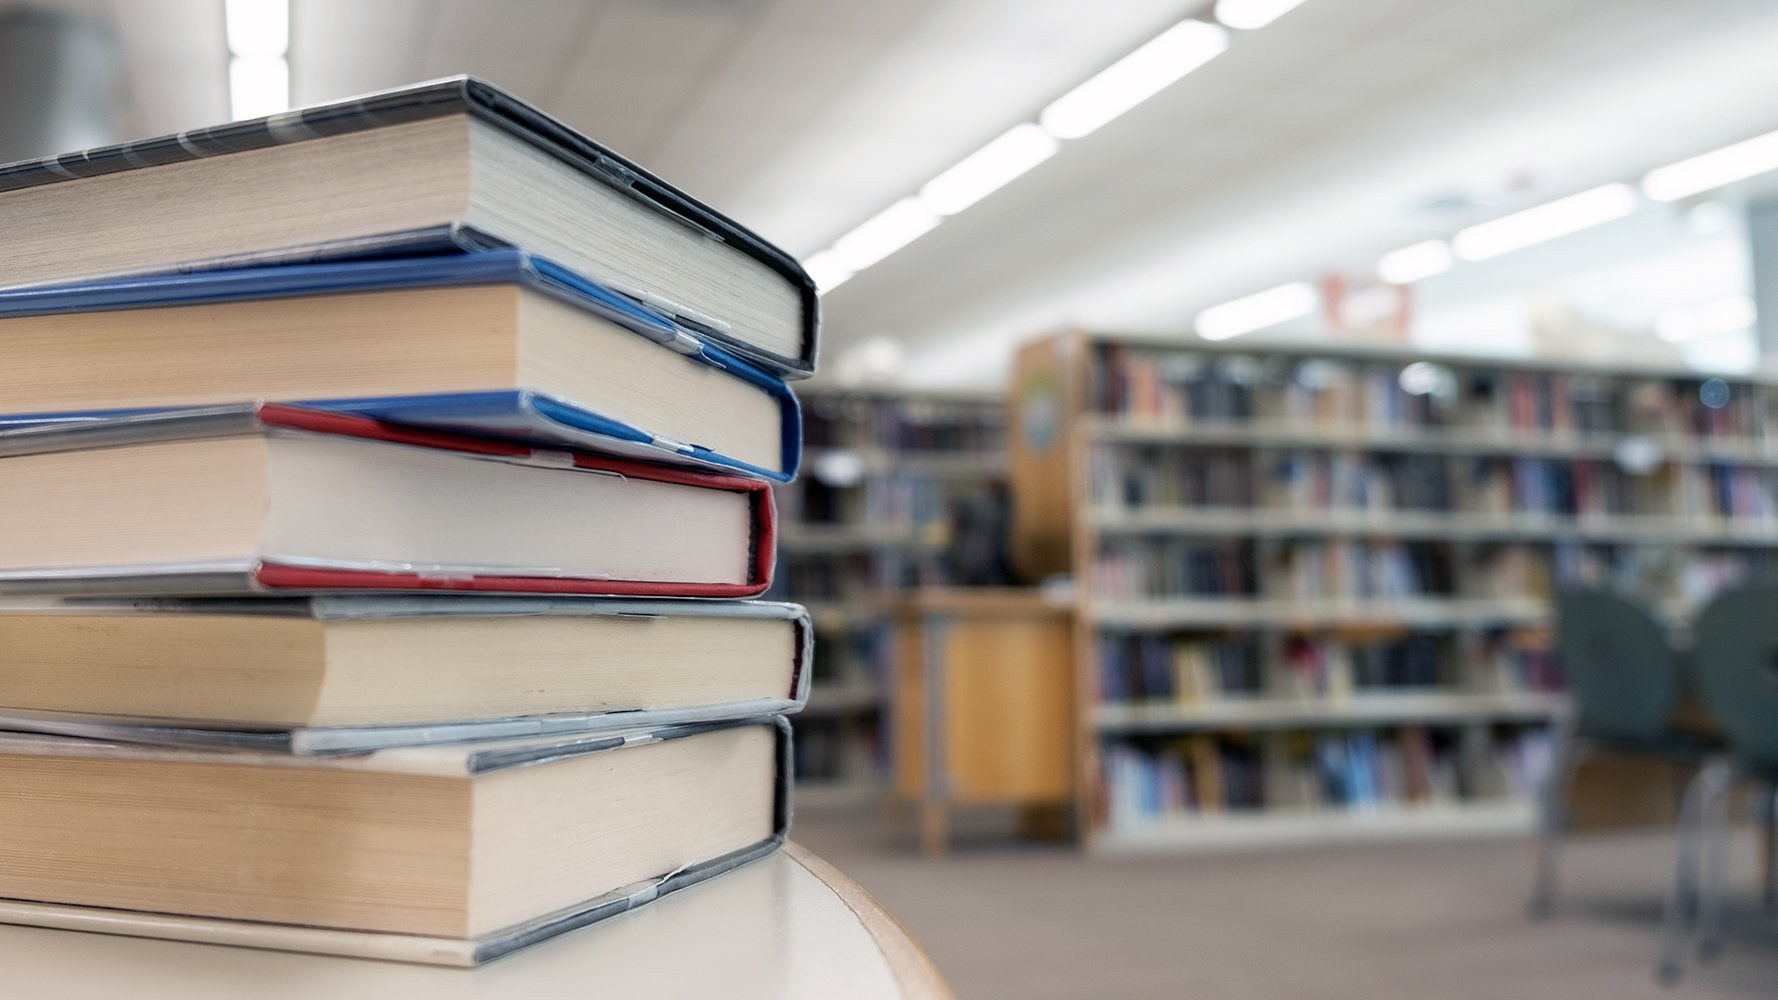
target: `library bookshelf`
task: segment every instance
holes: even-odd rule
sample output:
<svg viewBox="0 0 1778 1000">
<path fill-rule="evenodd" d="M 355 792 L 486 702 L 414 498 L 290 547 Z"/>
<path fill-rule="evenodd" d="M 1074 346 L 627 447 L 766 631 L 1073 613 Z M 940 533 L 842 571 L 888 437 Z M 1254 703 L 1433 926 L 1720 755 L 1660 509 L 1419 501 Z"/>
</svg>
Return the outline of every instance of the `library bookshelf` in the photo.
<svg viewBox="0 0 1778 1000">
<path fill-rule="evenodd" d="M 909 587 L 950 583 L 945 558 L 953 503 L 1005 487 L 1003 398 L 993 395 L 798 388 L 803 411 L 805 450 L 802 472 L 794 483 L 775 488 L 780 517 L 778 580 L 768 598 L 804 603 L 811 611 L 817 634 L 813 684 L 808 707 L 794 718 L 799 804 L 863 801 L 886 791 L 885 741 L 892 593 Z"/>
<path fill-rule="evenodd" d="M 1547 763 L 1549 728 L 1568 709 L 1549 645 L 1548 596 L 1564 583 L 1607 583 L 1639 593 L 1677 621 L 1726 581 L 1770 570 L 1778 553 L 1778 384 L 1678 370 L 1617 369 L 1471 357 L 1435 357 L 1397 347 L 1239 343 L 1066 332 L 1025 345 L 1016 357 L 1007 413 L 1016 560 L 1025 572 L 1075 577 L 1078 807 L 1083 841 L 1094 851 L 1145 852 L 1528 831 L 1534 790 Z"/>
</svg>

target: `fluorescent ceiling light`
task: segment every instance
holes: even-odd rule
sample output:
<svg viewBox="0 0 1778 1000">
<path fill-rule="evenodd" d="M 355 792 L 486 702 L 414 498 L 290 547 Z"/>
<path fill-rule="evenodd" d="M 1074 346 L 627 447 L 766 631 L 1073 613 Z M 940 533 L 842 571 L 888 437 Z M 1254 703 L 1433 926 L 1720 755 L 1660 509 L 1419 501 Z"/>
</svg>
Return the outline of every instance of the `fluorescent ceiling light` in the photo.
<svg viewBox="0 0 1778 1000">
<path fill-rule="evenodd" d="M 229 67 L 231 114 L 236 121 L 262 117 L 289 110 L 289 64 L 284 58 L 259 58 L 237 57 L 231 60 Z"/>
<path fill-rule="evenodd" d="M 830 251 L 839 267 L 855 272 L 865 269 L 912 242 L 938 225 L 940 219 L 916 197 L 909 196 L 897 202 L 835 241 Z"/>
<path fill-rule="evenodd" d="M 839 286 L 855 274 L 853 270 L 847 268 L 839 262 L 832 250 L 817 253 L 802 261 L 802 265 L 816 284 L 818 293 L 823 294 Z"/>
<path fill-rule="evenodd" d="M 1205 309 L 1198 314 L 1194 326 L 1199 336 L 1211 340 L 1223 340 L 1308 315 L 1314 311 L 1318 303 L 1318 296 L 1313 286 L 1306 282 L 1295 282 Z"/>
<path fill-rule="evenodd" d="M 1188 19 L 1171 28 L 1044 108 L 1040 116 L 1041 126 L 1058 138 L 1075 139 L 1094 131 L 1223 52 L 1228 46 L 1228 33 L 1218 25 Z"/>
<path fill-rule="evenodd" d="M 1641 184 L 1644 194 L 1656 201 L 1672 201 L 1748 178 L 1778 168 L 1778 131 L 1693 157 L 1652 171 L 1645 176 Z"/>
<path fill-rule="evenodd" d="M 950 215 L 961 211 L 1053 156 L 1060 146 L 1059 140 L 1035 123 L 1025 123 L 1014 127 L 923 186 L 919 193 L 921 202 L 938 215 Z"/>
<path fill-rule="evenodd" d="M 1249 30 L 1263 27 L 1301 4 L 1305 0 L 1218 0 L 1214 9 L 1214 15 L 1221 24 L 1231 28 Z"/>
<path fill-rule="evenodd" d="M 237 57 L 256 58 L 273 58 L 285 56 L 289 48 L 289 0 L 225 0 L 225 18 L 227 45 L 231 54 Z"/>
<path fill-rule="evenodd" d="M 1628 184 L 1612 183 L 1459 231 L 1451 241 L 1456 255 L 1465 260 L 1476 261 L 1487 259 L 1626 216 L 1635 211 L 1637 200 L 1635 191 Z"/>
<path fill-rule="evenodd" d="M 1400 285 L 1412 283 L 1449 270 L 1453 260 L 1450 246 L 1443 240 L 1433 239 L 1414 244 L 1383 255 L 1379 260 L 1376 271 L 1379 278 L 1386 282 Z"/>
</svg>

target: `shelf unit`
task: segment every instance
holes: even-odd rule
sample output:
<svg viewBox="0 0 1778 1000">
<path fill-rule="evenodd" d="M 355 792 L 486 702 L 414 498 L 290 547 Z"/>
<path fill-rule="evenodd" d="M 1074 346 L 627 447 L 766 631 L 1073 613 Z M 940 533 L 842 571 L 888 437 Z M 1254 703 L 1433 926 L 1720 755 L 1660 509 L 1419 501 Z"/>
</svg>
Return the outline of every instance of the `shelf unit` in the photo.
<svg viewBox="0 0 1778 1000">
<path fill-rule="evenodd" d="M 1548 594 L 1564 582 L 1604 582 L 1639 593 L 1677 622 L 1724 583 L 1778 565 L 1778 384 L 1687 371 L 1593 368 L 1327 344 L 1232 344 L 1070 332 L 1025 345 L 1016 358 L 1008 411 L 1016 561 L 1027 574 L 1071 573 L 1076 578 L 1079 807 L 1083 839 L 1092 850 L 1141 852 L 1528 830 L 1533 812 L 1528 798 L 1547 756 L 1547 726 L 1568 709 L 1548 646 Z"/>
<path fill-rule="evenodd" d="M 807 709 L 795 717 L 799 804 L 866 802 L 884 791 L 889 606 L 884 595 L 907 587 L 945 583 L 950 506 L 958 498 L 1005 486 L 1003 400 L 998 396 L 799 388 L 805 431 L 804 463 L 797 482 L 775 488 L 780 517 L 777 583 L 768 598 L 800 602 L 810 609 L 817 635 L 813 688 Z"/>
</svg>

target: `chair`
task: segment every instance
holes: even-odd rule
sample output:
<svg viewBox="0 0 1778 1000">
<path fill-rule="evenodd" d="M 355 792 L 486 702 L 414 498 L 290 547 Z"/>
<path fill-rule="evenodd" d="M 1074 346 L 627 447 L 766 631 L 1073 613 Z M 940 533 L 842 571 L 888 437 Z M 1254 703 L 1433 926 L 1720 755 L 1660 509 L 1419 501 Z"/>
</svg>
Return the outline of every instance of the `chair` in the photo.
<svg viewBox="0 0 1778 1000">
<path fill-rule="evenodd" d="M 1591 753 L 1633 754 L 1669 760 L 1677 766 L 1696 767 L 1722 750 L 1719 741 L 1670 728 L 1669 720 L 1684 689 L 1684 660 L 1663 629 L 1644 609 L 1622 596 L 1597 588 L 1563 590 L 1556 599 L 1557 654 L 1572 697 L 1572 711 L 1557 724 L 1550 767 L 1542 789 L 1530 914 L 1540 919 L 1552 911 L 1556 889 L 1556 854 L 1565 824 L 1567 800 L 1576 766 Z"/>
<path fill-rule="evenodd" d="M 1762 784 L 1762 893 L 1768 909 L 1775 902 L 1774 865 L 1778 819 L 1778 583 L 1742 586 L 1719 595 L 1696 621 L 1693 657 L 1694 678 L 1705 706 L 1726 739 L 1728 753 L 1712 761 L 1690 782 L 1682 808 L 1676 877 L 1666 907 L 1658 976 L 1670 984 L 1681 974 L 1690 898 L 1696 899 L 1696 927 L 1699 958 L 1708 959 L 1720 949 L 1729 795 L 1736 786 L 1752 781 Z"/>
</svg>

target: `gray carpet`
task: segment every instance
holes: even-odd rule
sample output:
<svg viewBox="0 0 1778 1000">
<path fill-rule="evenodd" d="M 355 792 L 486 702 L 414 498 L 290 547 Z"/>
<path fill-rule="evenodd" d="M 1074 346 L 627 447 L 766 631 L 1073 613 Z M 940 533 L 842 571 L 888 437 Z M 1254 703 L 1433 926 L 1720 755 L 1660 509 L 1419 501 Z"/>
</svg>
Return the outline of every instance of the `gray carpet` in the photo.
<svg viewBox="0 0 1778 1000">
<path fill-rule="evenodd" d="M 906 846 L 886 844 L 873 811 L 798 811 L 793 836 L 862 883 L 919 938 L 961 998 L 1041 1000 L 1084 998 L 1426 998 L 1557 998 L 1566 999 L 1778 997 L 1778 922 L 1758 910 L 1751 837 L 1739 837 L 1731 863 L 1726 949 L 1712 964 L 1692 966 L 1676 990 L 1662 990 L 1652 979 L 1662 896 L 1671 869 L 1672 840 L 1659 834 L 1576 839 L 1564 860 L 1564 898 L 1555 918 L 1536 924 L 1523 917 L 1529 858 L 1522 842 L 1500 840 L 1333 848 L 1165 859 L 1094 860 L 1064 848 L 966 836 L 949 857 L 926 861 Z"/>
</svg>

